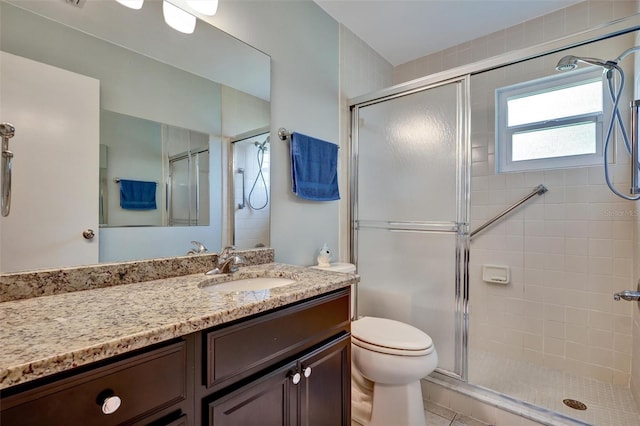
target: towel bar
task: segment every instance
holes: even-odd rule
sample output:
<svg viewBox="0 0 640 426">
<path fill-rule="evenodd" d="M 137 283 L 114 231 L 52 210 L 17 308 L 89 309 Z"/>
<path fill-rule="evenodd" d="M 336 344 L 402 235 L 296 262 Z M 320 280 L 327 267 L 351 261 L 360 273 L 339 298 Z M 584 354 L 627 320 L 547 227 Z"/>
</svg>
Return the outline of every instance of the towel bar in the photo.
<svg viewBox="0 0 640 426">
<path fill-rule="evenodd" d="M 279 128 L 278 133 L 279 138 L 284 141 L 291 137 L 291 133 L 292 132 L 290 132 L 284 128 Z"/>
<path fill-rule="evenodd" d="M 118 183 L 121 181 L 121 178 L 115 177 L 117 178 L 113 178 L 113 182 Z M 158 182 L 159 181 L 153 181 L 157 186 Z"/>
</svg>

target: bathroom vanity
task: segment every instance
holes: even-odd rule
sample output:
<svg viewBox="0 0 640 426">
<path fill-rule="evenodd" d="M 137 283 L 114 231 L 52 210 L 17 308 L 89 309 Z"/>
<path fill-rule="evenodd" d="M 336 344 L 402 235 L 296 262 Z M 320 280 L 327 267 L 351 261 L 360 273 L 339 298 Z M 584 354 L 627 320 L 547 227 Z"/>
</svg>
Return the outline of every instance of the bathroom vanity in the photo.
<svg viewBox="0 0 640 426">
<path fill-rule="evenodd" d="M 0 303 L 0 314 L 7 322 L 0 336 L 4 344 L 0 352 L 0 422 L 3 426 L 20 425 L 117 425 L 189 425 L 314 424 L 349 425 L 350 418 L 350 287 L 358 281 L 356 276 L 271 263 L 241 268 L 242 277 L 286 277 L 294 282 L 279 287 L 252 291 L 218 291 L 202 286 L 203 273 Z M 233 274 L 215 278 L 224 282 L 239 277 Z"/>
</svg>

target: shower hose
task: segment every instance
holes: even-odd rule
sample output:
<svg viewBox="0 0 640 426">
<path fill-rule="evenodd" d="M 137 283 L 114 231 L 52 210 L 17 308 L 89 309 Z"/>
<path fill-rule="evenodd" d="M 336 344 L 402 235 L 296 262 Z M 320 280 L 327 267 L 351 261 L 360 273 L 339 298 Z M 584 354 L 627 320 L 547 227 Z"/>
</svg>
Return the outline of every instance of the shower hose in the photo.
<svg viewBox="0 0 640 426">
<path fill-rule="evenodd" d="M 617 65 L 617 61 L 607 63 L 611 67 L 604 72 L 607 79 L 609 92 L 613 105 L 611 119 L 607 131 L 603 148 L 604 162 L 604 174 L 607 185 L 614 194 L 624 199 L 633 201 L 640 200 L 640 195 L 632 196 L 627 195 L 620 192 L 615 188 L 611 180 L 609 168 L 608 153 L 608 147 L 611 141 L 613 130 L 617 122 L 620 129 L 626 150 L 631 155 L 632 151 L 626 129 L 619 111 L 619 104 L 625 83 L 625 78 L 624 71 Z M 620 82 L 619 86 L 616 92 L 614 81 L 614 70 L 618 73 Z M 637 159 L 633 158 L 630 160 L 635 163 L 635 167 L 640 169 L 640 165 Z M 618 58 L 618 62 L 623 56 Z"/>
<path fill-rule="evenodd" d="M 257 161 L 259 170 L 253 183 L 251 189 L 247 198 L 247 202 L 250 208 L 254 210 L 261 210 L 265 208 L 268 204 L 269 200 L 269 193 L 266 182 L 263 172 L 264 152 L 266 149 L 262 146 L 258 146 L 257 157 Z M 264 189 L 265 199 L 264 204 L 258 207 L 256 207 L 252 201 L 253 194 L 257 184 L 260 179 L 262 181 L 262 185 Z"/>
</svg>

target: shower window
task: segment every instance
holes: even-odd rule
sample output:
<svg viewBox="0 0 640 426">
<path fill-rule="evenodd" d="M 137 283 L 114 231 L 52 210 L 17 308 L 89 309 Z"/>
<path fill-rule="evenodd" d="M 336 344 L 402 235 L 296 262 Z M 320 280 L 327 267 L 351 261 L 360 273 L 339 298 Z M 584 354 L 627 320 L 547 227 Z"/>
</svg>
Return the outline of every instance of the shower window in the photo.
<svg viewBox="0 0 640 426">
<path fill-rule="evenodd" d="M 604 105 L 602 74 L 601 68 L 570 72 L 556 76 L 535 80 L 496 89 L 496 148 L 499 158 L 496 163 L 497 173 L 557 168 L 598 164 L 602 163 L 602 125 Z"/>
</svg>

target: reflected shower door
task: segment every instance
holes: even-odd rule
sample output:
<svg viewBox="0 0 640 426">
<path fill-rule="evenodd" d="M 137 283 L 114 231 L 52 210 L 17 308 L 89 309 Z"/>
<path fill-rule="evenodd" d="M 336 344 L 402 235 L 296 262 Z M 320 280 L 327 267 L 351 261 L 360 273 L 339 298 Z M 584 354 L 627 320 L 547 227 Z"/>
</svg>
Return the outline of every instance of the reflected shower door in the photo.
<svg viewBox="0 0 640 426">
<path fill-rule="evenodd" d="M 209 220 L 209 151 L 206 149 L 201 151 L 178 156 L 169 160 L 169 210 L 169 226 L 209 226 Z"/>
<path fill-rule="evenodd" d="M 460 377 L 463 371 L 464 303 L 464 270 L 460 260 L 466 239 L 467 221 L 466 193 L 468 185 L 467 78 L 416 90 L 354 107 L 354 204 L 354 256 L 361 279 L 358 289 L 358 315 L 391 318 L 416 326 L 431 336 L 439 355 L 439 370 Z"/>
</svg>

